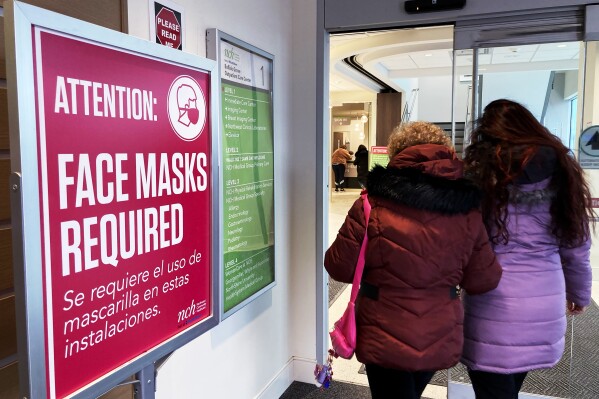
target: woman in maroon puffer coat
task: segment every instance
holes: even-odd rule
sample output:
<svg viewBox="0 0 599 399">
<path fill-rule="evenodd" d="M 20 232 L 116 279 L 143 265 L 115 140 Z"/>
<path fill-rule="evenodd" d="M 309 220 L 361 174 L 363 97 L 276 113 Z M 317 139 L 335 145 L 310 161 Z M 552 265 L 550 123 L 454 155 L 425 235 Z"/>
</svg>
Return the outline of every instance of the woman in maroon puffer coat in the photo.
<svg viewBox="0 0 599 399">
<path fill-rule="evenodd" d="M 451 148 L 449 139 L 439 127 L 425 122 L 413 122 L 397 127 L 390 139 L 388 148 L 390 161 L 387 167 L 377 166 L 368 175 L 368 198 L 372 208 L 367 231 L 369 239 L 360 293 L 356 306 L 357 332 L 356 358 L 365 365 L 373 398 L 394 397 L 418 399 L 436 370 L 452 367 L 459 361 L 463 343 L 463 308 L 458 296 L 457 285 L 471 294 L 484 293 L 496 287 L 501 277 L 501 269 L 491 248 L 479 209 L 480 193 L 470 182 L 462 178 L 463 165 Z M 333 279 L 351 284 L 365 229 L 365 222 L 361 197 L 353 205 L 335 241 L 325 254 L 325 267 Z"/>
</svg>

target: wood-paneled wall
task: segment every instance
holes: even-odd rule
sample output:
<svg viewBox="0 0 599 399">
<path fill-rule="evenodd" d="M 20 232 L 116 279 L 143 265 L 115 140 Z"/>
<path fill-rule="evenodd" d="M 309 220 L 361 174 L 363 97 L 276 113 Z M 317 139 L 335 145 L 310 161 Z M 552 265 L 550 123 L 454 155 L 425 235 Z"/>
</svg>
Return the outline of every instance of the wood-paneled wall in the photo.
<svg viewBox="0 0 599 399">
<path fill-rule="evenodd" d="M 13 264 L 12 247 L 12 227 L 9 184 L 11 151 L 8 118 L 8 108 L 5 54 L 4 19 L 0 16 L 0 398 L 6 399 L 18 398 L 18 365 L 15 361 L 17 352 L 17 342 L 14 285 L 13 277 L 16 269 L 23 266 Z M 24 2 L 56 12 L 122 32 L 127 32 L 127 0 L 21 0 Z M 102 399 L 131 399 L 133 395 L 132 385 L 117 388 L 102 396 Z"/>
<path fill-rule="evenodd" d="M 402 94 L 398 92 L 394 93 L 377 93 L 377 112 L 376 135 L 376 146 L 387 146 L 389 137 L 396 126 L 401 122 L 402 102 Z"/>
</svg>

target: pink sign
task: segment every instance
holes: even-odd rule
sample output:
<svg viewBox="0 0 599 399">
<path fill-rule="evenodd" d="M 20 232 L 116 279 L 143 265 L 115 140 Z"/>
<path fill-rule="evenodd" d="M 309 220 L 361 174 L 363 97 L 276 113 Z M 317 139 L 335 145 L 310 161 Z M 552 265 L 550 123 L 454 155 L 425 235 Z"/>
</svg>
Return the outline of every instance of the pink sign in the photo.
<svg viewBox="0 0 599 399">
<path fill-rule="evenodd" d="M 48 392 L 53 397 L 63 397 L 94 381 L 212 315 L 211 192 L 210 73 L 53 33 L 36 28 L 34 41 L 40 194 Z"/>
<path fill-rule="evenodd" d="M 371 149 L 371 153 L 374 154 L 387 154 L 387 147 L 383 146 L 372 146 Z"/>
</svg>

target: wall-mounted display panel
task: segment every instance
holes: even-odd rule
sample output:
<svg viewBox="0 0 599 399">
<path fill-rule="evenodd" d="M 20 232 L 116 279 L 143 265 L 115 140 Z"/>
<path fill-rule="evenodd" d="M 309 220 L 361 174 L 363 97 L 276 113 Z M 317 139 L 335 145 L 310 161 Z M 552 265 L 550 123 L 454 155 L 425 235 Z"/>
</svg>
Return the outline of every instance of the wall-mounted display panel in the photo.
<svg viewBox="0 0 599 399">
<path fill-rule="evenodd" d="M 223 313 L 225 318 L 275 285 L 274 162 L 273 102 L 273 72 L 274 56 L 251 45 L 215 29 L 209 29 L 207 36 L 208 57 L 217 60 L 220 73 L 221 137 L 220 135 L 222 161 L 220 177 L 223 203 L 221 219 L 223 227 L 222 244 L 223 257 L 222 282 Z"/>
<path fill-rule="evenodd" d="M 372 146 L 370 151 L 369 164 L 369 170 L 373 168 L 374 166 L 379 165 L 386 167 L 389 162 L 389 158 L 388 151 L 387 147 L 381 146 Z"/>
<path fill-rule="evenodd" d="M 599 169 L 599 126 L 590 126 L 583 131 L 580 135 L 579 144 L 578 160 L 582 168 L 589 169 Z"/>
<path fill-rule="evenodd" d="M 21 225 L 22 235 L 16 238 L 19 259 L 15 261 L 20 286 L 20 333 L 28 338 L 29 346 L 20 349 L 20 362 L 27 364 L 26 387 L 21 389 L 27 397 L 90 397 L 100 393 L 186 343 L 217 324 L 220 311 L 213 235 L 218 236 L 218 222 L 211 219 L 218 211 L 213 172 L 214 99 L 216 91 L 213 62 L 14 1 L 6 8 L 9 27 L 9 96 L 13 109 L 10 120 L 11 140 L 18 154 L 13 161 L 13 190 L 21 207 L 16 207 L 14 220 Z"/>
</svg>

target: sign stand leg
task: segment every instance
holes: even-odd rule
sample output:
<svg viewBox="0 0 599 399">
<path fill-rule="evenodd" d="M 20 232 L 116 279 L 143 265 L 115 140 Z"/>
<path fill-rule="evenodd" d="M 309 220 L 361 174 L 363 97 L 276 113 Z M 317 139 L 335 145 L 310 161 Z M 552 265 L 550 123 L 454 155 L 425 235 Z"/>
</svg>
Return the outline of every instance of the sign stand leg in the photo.
<svg viewBox="0 0 599 399">
<path fill-rule="evenodd" d="M 135 394 L 134 399 L 155 399 L 155 373 L 154 364 L 150 364 L 152 365 L 147 366 L 141 370 L 136 374 L 136 381 Z"/>
</svg>

